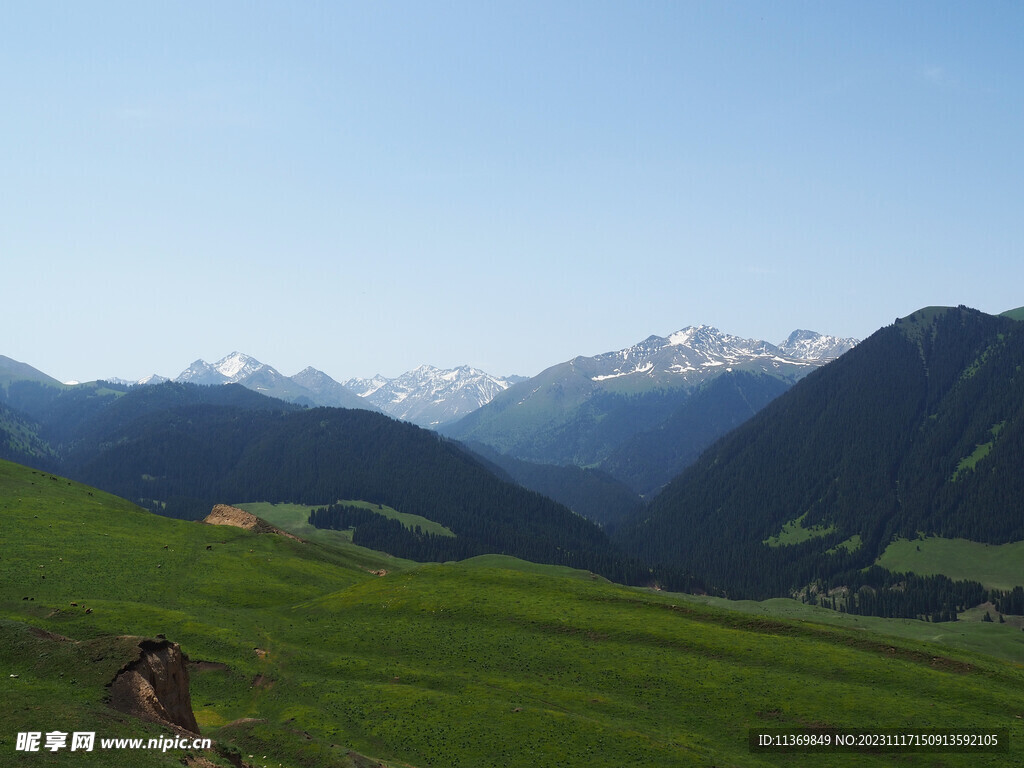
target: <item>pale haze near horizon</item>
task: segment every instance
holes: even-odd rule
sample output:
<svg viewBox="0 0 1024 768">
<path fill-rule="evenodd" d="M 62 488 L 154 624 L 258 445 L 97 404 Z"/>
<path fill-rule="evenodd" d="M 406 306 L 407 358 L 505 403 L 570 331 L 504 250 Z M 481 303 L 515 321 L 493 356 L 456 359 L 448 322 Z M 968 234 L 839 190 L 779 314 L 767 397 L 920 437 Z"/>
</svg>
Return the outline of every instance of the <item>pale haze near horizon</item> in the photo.
<svg viewBox="0 0 1024 768">
<path fill-rule="evenodd" d="M 1024 11 L 1020 4 L 872 3 L 224 3 L 22 3 L 1 7 L 0 232 L 4 290 L 0 352 L 63 380 L 177 374 L 191 362 L 244 351 L 290 375 L 310 364 L 336 378 L 394 376 L 425 362 L 444 368 L 467 363 L 497 375 L 532 374 L 574 356 L 597 354 L 703 322 L 740 336 L 780 341 L 797 327 L 861 338 L 924 305 L 963 303 L 994 314 L 1024 304 L 1020 232 L 1024 73 L 1019 37 Z"/>
</svg>

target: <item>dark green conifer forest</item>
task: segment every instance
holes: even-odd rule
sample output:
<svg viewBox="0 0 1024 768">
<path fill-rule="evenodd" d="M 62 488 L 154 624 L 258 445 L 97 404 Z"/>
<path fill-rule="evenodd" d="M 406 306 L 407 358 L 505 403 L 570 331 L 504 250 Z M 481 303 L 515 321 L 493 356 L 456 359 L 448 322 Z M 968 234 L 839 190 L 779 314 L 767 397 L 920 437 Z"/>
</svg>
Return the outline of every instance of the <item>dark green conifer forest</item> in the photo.
<svg viewBox="0 0 1024 768">
<path fill-rule="evenodd" d="M 618 542 L 632 555 L 654 563 L 669 563 L 705 577 L 712 588 L 730 596 L 759 599 L 798 593 L 810 584 L 851 587 L 854 596 L 844 608 L 879 615 L 944 616 L 979 596 L 980 585 L 950 585 L 947 581 L 866 571 L 894 538 L 927 534 L 999 543 L 1024 539 L 1024 522 L 1019 501 L 1024 495 L 1024 324 L 964 308 L 922 310 L 880 331 L 833 363 L 813 373 L 734 432 L 715 444 L 646 508 L 619 531 Z M 788 523 L 810 534 L 791 543 L 776 540 Z"/>
</svg>

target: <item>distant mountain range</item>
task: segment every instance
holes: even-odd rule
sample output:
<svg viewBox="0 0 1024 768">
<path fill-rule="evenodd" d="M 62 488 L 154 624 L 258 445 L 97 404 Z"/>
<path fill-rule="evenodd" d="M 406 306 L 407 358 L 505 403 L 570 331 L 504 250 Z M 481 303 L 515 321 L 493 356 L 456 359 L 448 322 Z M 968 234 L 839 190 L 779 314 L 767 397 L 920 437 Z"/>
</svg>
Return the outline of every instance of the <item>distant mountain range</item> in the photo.
<svg viewBox="0 0 1024 768">
<path fill-rule="evenodd" d="M 842 339 L 810 331 L 797 330 L 777 346 L 762 340 L 744 339 L 705 325 L 687 327 L 665 338 L 654 336 L 625 349 L 588 358 L 578 357 L 553 369 L 563 376 L 582 375 L 606 391 L 629 393 L 648 391 L 661 387 L 676 388 L 698 384 L 723 372 L 750 371 L 796 380 L 814 368 L 839 356 L 857 343 L 856 339 Z"/>
<path fill-rule="evenodd" d="M 285 376 L 271 366 L 243 353 L 234 352 L 212 364 L 198 359 L 175 378 L 174 382 L 210 385 L 239 384 L 262 394 L 302 405 L 315 405 L 373 410 L 379 410 L 322 372 L 312 368 L 306 368 L 294 377 Z"/>
<path fill-rule="evenodd" d="M 580 357 L 549 368 L 536 377 L 499 377 L 468 366 L 443 370 L 426 364 L 397 377 L 354 378 L 342 383 L 311 366 L 290 377 L 249 355 L 236 351 L 211 364 L 199 358 L 174 378 L 174 382 L 210 386 L 238 384 L 252 391 L 298 405 L 339 407 L 380 412 L 507 455 L 520 483 L 594 515 L 592 502 L 608 484 L 600 475 L 541 470 L 537 463 L 602 470 L 637 494 L 650 497 L 694 460 L 707 445 L 748 418 L 807 373 L 852 348 L 857 341 L 799 329 L 778 344 L 742 338 L 702 325 L 687 327 L 667 337 L 652 336 L 629 348 L 592 357 Z M 0 382 L 33 382 L 62 389 L 63 384 L 24 363 L 0 357 Z M 32 430 L 20 424 L 4 451 L 14 459 L 43 450 L 23 436 Z M 633 503 L 616 490 L 608 510 L 596 515 L 609 524 Z M 139 381 L 111 378 L 108 382 L 123 389 L 161 384 L 170 380 L 155 374 Z M 4 394 L 10 406 L 30 408 L 37 391 L 16 387 L 14 394 Z M 69 418 L 79 419 L 79 411 L 69 408 Z M 532 464 L 511 463 L 515 458 Z"/>
<path fill-rule="evenodd" d="M 367 409 L 430 428 L 439 428 L 462 419 L 514 385 L 528 380 L 521 376 L 496 376 L 467 365 L 445 370 L 425 364 L 396 377 L 353 378 L 341 384 L 317 368 L 309 367 L 290 377 L 251 356 L 236 351 L 211 364 L 199 358 L 172 380 L 176 382 L 209 385 L 236 383 L 263 394 L 299 404 Z M 573 365 L 589 359 L 597 361 L 591 379 L 609 391 L 633 388 L 647 389 L 654 385 L 678 386 L 680 382 L 692 384 L 723 371 L 750 369 L 753 360 L 756 367 L 790 378 L 799 377 L 795 369 L 817 366 L 851 348 L 857 341 L 799 330 L 777 346 L 727 335 L 705 325 L 682 330 L 666 339 L 654 336 L 629 349 L 592 358 L 577 358 L 566 365 Z M 113 377 L 107 381 L 127 386 L 158 384 L 170 380 L 155 373 L 137 382 Z"/>
<path fill-rule="evenodd" d="M 398 377 L 391 379 L 378 375 L 370 379 L 354 378 L 342 384 L 321 371 L 309 366 L 290 378 L 251 356 L 236 351 L 212 364 L 200 359 L 179 374 L 173 381 L 201 385 L 219 385 L 236 383 L 266 395 L 298 404 L 362 409 L 380 412 L 422 426 L 433 427 L 456 420 L 489 401 L 499 392 L 525 378 L 516 376 L 501 378 L 468 366 L 446 369 L 423 365 Z M 108 379 L 115 383 L 130 386 L 164 383 L 168 378 L 154 375 L 139 381 Z"/>
<path fill-rule="evenodd" d="M 255 392 L 300 405 L 339 407 L 377 411 L 534 463 L 603 469 L 638 494 L 650 496 L 696 458 L 701 450 L 722 434 L 741 423 L 807 373 L 852 348 L 857 341 L 799 329 L 777 345 L 734 336 L 705 325 L 687 327 L 666 337 L 652 336 L 629 348 L 592 357 L 580 357 L 549 368 L 531 379 L 517 376 L 499 377 L 468 366 L 443 370 L 426 364 L 397 377 L 354 378 L 342 383 L 311 366 L 290 377 L 249 355 L 236 351 L 211 364 L 199 358 L 174 378 L 173 382 L 212 386 L 238 384 Z M 5 381 L 34 381 L 57 388 L 66 386 L 23 363 L 0 357 L 0 385 Z M 170 379 L 155 374 L 141 380 L 108 379 L 108 383 L 125 388 L 161 384 Z M 529 487 L 552 493 L 551 475 L 541 484 Z M 520 478 L 540 478 L 540 471 L 520 472 Z M 570 493 L 580 476 L 569 475 Z"/>
<path fill-rule="evenodd" d="M 731 335 L 706 325 L 687 327 L 667 337 L 652 336 L 628 348 L 591 357 L 578 357 L 550 368 L 497 394 L 491 401 L 459 421 L 439 428 L 445 435 L 484 444 L 515 457 L 534 462 L 602 468 L 643 494 L 652 494 L 720 435 L 742 422 L 802 377 L 854 347 L 858 341 L 799 329 L 778 345 Z M 620 458 L 621 449 L 642 435 L 649 461 L 631 462 Z M 701 407 L 686 412 L 688 400 L 699 394 Z M 711 386 L 724 375 L 733 383 L 729 386 Z M 684 430 L 664 428 L 670 424 L 685 425 Z"/>
</svg>

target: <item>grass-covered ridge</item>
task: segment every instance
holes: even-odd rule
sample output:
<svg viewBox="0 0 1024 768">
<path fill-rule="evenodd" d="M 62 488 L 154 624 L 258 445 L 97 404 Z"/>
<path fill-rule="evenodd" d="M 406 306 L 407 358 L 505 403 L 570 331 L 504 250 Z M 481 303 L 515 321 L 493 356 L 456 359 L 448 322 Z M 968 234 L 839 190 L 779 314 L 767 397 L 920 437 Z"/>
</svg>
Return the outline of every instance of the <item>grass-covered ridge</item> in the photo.
<svg viewBox="0 0 1024 768">
<path fill-rule="evenodd" d="M 962 614 L 960 621 L 934 623 L 913 619 L 891 619 L 851 614 L 813 605 L 789 598 L 774 598 L 763 601 L 736 601 L 704 595 L 679 595 L 679 600 L 707 605 L 770 619 L 790 620 L 832 625 L 862 632 L 874 632 L 934 645 L 964 649 L 976 653 L 1001 658 L 1017 665 L 1024 664 L 1024 634 L 1018 617 L 1008 617 L 1006 624 L 983 622 L 980 616 L 972 616 L 978 609 L 972 609 Z"/>
<path fill-rule="evenodd" d="M 350 748 L 393 766 L 514 767 L 857 765 L 893 764 L 893 756 L 811 755 L 752 755 L 747 748 L 748 728 L 823 724 L 854 728 L 998 728 L 1012 731 L 1011 752 L 987 759 L 972 755 L 941 755 L 942 766 L 1004 765 L 1024 757 L 1024 674 L 1018 666 L 966 651 L 819 623 L 726 611 L 682 598 L 621 587 L 587 573 L 492 556 L 457 563 L 413 565 L 326 539 L 304 541 L 154 517 L 125 502 L 53 476 L 0 462 L 0 518 L 5 546 L 0 556 L 0 615 L 15 634 L 30 624 L 87 643 L 106 643 L 116 635 L 167 635 L 204 666 L 193 670 L 192 699 L 203 733 L 236 745 L 252 765 L 348 766 Z M 0 764 L 11 759 L 14 733 L 24 729 L 23 707 L 41 706 L 51 721 L 66 717 L 53 708 L 73 697 L 82 702 L 77 722 L 95 722 L 97 731 L 111 727 L 102 703 L 104 667 L 69 682 L 61 667 L 36 664 L 37 646 L 0 654 L 6 664 L 33 665 L 36 688 L 18 700 L 22 710 L 0 710 Z M 121 765 L 121 754 L 96 755 L 87 763 L 65 753 L 49 764 Z M 898 758 L 899 765 L 936 765 L 935 755 Z M 127 721 L 115 728 L 146 730 Z"/>
</svg>

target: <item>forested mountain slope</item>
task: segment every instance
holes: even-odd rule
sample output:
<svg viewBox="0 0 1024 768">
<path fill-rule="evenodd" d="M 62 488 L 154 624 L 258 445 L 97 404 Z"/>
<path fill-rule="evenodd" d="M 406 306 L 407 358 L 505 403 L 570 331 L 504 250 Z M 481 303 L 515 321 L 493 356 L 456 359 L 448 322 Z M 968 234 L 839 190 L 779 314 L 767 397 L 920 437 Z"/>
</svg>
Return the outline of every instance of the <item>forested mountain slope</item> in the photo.
<svg viewBox="0 0 1024 768">
<path fill-rule="evenodd" d="M 496 477 L 484 463 L 453 442 L 421 428 L 370 411 L 329 408 L 306 409 L 262 396 L 236 385 L 206 387 L 171 383 L 132 389 L 81 420 L 63 444 L 61 470 L 72 477 L 117 494 L 169 516 L 198 520 L 218 502 L 268 501 L 328 505 L 345 498 L 381 504 L 440 523 L 456 533 L 456 540 L 439 540 L 400 527 L 372 545 L 393 554 L 428 559 L 458 559 L 485 553 L 504 553 L 539 561 L 586 567 L 620 580 L 641 581 L 644 572 L 622 563 L 599 527 L 546 497 Z"/>
<path fill-rule="evenodd" d="M 627 485 L 601 470 L 530 462 L 502 454 L 483 444 L 471 443 L 467 447 L 524 487 L 545 495 L 606 528 L 613 527 L 642 504 L 641 499 Z"/>
<path fill-rule="evenodd" d="M 660 425 L 637 434 L 617 447 L 600 465 L 601 469 L 631 486 L 636 491 L 645 496 L 652 496 L 698 458 L 701 452 L 719 438 L 751 417 L 791 386 L 787 381 L 769 375 L 738 371 L 724 374 L 701 385 L 694 393 L 675 408 Z"/>
<path fill-rule="evenodd" d="M 881 330 L 831 364 L 812 373 L 745 424 L 715 444 L 620 531 L 619 541 L 635 555 L 693 570 L 733 596 L 760 597 L 788 594 L 818 578 L 836 584 L 857 579 L 856 573 L 873 563 L 893 537 L 915 537 L 919 532 L 997 543 L 1024 539 L 1024 517 L 1020 513 L 1024 483 L 1024 324 L 961 307 L 923 309 Z"/>
<path fill-rule="evenodd" d="M 0 401 L 0 458 L 21 463 L 34 463 L 41 467 L 55 466 L 53 451 L 38 435 L 39 425 L 6 405 Z"/>
<path fill-rule="evenodd" d="M 651 495 L 696 457 L 705 447 L 804 376 L 854 346 L 857 341 L 797 330 L 780 347 L 761 340 L 740 338 L 707 326 L 691 326 L 665 337 L 653 336 L 628 348 L 591 357 L 581 357 L 550 367 L 531 379 L 512 386 L 459 421 L 441 428 L 442 433 L 462 440 L 485 444 L 503 453 L 532 462 L 600 468 L 630 486 L 637 494 Z"/>
</svg>

